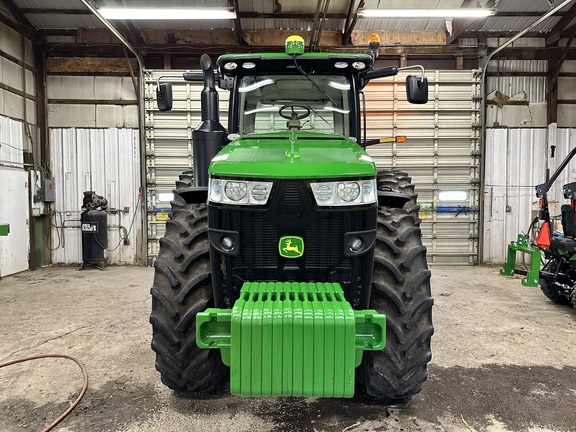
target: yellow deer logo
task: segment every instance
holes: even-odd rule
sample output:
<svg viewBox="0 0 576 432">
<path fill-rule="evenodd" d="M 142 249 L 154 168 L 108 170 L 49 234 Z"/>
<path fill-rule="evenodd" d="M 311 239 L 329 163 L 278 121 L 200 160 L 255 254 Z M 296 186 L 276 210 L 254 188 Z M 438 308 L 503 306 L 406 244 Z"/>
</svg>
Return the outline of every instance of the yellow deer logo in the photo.
<svg viewBox="0 0 576 432">
<path fill-rule="evenodd" d="M 279 252 L 282 257 L 289 258 L 298 258 L 302 256 L 304 252 L 304 242 L 301 237 L 293 236 L 285 236 L 280 239 L 279 244 Z"/>
<path fill-rule="evenodd" d="M 294 252 L 298 254 L 302 254 L 301 253 L 298 247 L 298 246 L 291 246 L 292 240 L 288 239 L 287 241 L 286 239 L 286 245 L 283 249 L 283 251 L 287 253 Z"/>
</svg>

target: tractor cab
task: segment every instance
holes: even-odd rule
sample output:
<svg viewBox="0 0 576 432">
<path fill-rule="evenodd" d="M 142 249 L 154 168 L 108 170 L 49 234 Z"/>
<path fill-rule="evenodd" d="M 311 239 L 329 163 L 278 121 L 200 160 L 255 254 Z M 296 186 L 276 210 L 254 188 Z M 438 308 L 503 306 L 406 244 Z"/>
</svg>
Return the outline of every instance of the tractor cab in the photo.
<svg viewBox="0 0 576 432">
<path fill-rule="evenodd" d="M 360 73 L 371 69 L 373 60 L 368 54 L 339 55 L 315 53 L 308 53 L 299 55 L 282 54 L 252 55 L 226 55 L 219 58 L 217 62 L 220 72 L 226 78 L 225 83 L 231 87 L 232 95 L 230 101 L 229 132 L 241 135 L 284 131 L 290 128 L 299 130 L 342 135 L 359 140 L 359 124 L 360 114 L 358 98 Z"/>
</svg>

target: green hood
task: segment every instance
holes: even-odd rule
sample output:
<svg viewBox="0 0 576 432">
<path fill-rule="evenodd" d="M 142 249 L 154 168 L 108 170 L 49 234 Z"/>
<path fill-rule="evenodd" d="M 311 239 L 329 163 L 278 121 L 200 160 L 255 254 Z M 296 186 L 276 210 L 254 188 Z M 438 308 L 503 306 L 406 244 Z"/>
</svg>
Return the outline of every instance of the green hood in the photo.
<svg viewBox="0 0 576 432">
<path fill-rule="evenodd" d="M 358 177 L 372 177 L 376 175 L 376 169 L 374 161 L 362 148 L 353 141 L 341 135 L 331 135 L 307 132 L 294 132 L 289 131 L 281 133 L 257 134 L 247 135 L 237 139 L 228 145 L 212 160 L 209 170 L 210 175 L 229 177 L 268 178 L 335 178 Z"/>
</svg>

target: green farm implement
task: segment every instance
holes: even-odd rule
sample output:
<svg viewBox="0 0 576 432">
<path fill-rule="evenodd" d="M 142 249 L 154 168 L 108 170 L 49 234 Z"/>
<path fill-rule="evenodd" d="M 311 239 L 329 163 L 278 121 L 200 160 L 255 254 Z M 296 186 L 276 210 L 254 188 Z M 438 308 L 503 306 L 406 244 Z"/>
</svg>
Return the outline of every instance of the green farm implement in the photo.
<svg viewBox="0 0 576 432">
<path fill-rule="evenodd" d="M 421 235 L 414 187 L 408 174 L 397 170 L 378 170 L 365 147 L 392 141 L 404 142 L 405 136 L 367 140 L 362 90 L 370 80 L 397 75 L 401 67 L 374 69 L 376 47 L 371 53 L 304 53 L 302 38 L 290 37 L 284 53 L 223 54 L 216 62 L 216 70 L 207 54 L 200 59 L 201 73 L 184 73 L 184 80 L 204 82 L 201 98 L 202 122 L 193 133 L 193 171 L 184 172 L 176 184 L 170 217 L 155 266 L 151 320 L 153 331 L 152 345 L 163 384 L 194 397 L 217 392 L 228 386 L 234 395 L 253 396 L 353 397 L 356 393 L 375 401 L 400 402 L 418 393 L 426 379 L 433 331 L 430 277 Z M 413 103 L 427 103 L 428 89 L 423 67 L 406 78 L 407 99 Z M 228 131 L 219 123 L 217 86 L 230 92 Z M 160 82 L 156 93 L 160 111 L 172 109 L 172 84 Z"/>
<path fill-rule="evenodd" d="M 507 261 L 499 273 L 510 276 L 516 274 L 525 276 L 522 281 L 523 285 L 533 287 L 539 286 L 545 295 L 554 302 L 561 305 L 572 305 L 576 308 L 576 228 L 575 223 L 576 183 L 570 183 L 563 186 L 563 196 L 570 202 L 561 206 L 561 219 L 563 231 L 560 235 L 553 235 L 552 219 L 550 215 L 548 200 L 548 193 L 553 184 L 571 160 L 576 154 L 576 148 L 570 152 L 547 182 L 536 186 L 536 193 L 540 208 L 537 216 L 532 222 L 529 231 L 538 223 L 540 227 L 534 241 L 527 236 L 520 234 L 517 242 L 513 242 L 509 245 Z M 526 270 L 515 268 L 517 252 L 530 254 L 530 267 Z"/>
</svg>

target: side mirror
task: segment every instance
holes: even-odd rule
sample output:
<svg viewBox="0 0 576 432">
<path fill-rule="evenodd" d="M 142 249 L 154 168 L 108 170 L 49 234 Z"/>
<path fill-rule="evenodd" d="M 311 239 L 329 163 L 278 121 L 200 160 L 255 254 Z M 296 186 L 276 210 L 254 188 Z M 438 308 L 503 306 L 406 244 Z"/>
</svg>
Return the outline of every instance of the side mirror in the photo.
<svg viewBox="0 0 576 432">
<path fill-rule="evenodd" d="M 406 91 L 407 99 L 410 103 L 417 104 L 424 104 L 428 102 L 428 82 L 426 77 L 422 77 L 413 75 L 409 75 L 406 79 Z"/>
<path fill-rule="evenodd" d="M 173 104 L 173 98 L 172 87 L 170 83 L 162 83 L 164 84 L 159 84 L 156 90 L 157 102 L 158 109 L 161 111 L 171 111 Z"/>
</svg>

